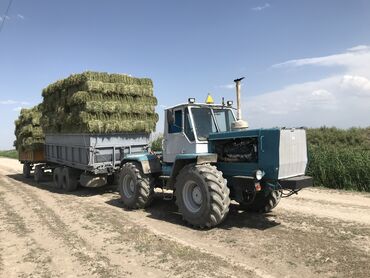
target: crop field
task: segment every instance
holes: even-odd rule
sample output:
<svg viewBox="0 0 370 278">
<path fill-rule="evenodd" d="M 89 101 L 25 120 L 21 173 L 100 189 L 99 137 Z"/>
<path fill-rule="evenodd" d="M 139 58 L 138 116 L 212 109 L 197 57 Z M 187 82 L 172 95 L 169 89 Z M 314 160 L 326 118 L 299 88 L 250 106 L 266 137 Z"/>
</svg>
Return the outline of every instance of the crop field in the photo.
<svg viewBox="0 0 370 278">
<path fill-rule="evenodd" d="M 3 150 L 1 151 L 0 152 L 0 157 L 4 157 L 13 158 L 15 159 L 18 158 L 18 152 L 15 150 Z"/>
<path fill-rule="evenodd" d="M 313 176 L 315 186 L 321 186 L 340 189 L 364 191 L 370 192 L 370 127 L 366 128 L 353 128 L 346 130 L 342 130 L 334 128 L 308 129 L 307 134 L 309 157 L 308 175 Z"/>
</svg>

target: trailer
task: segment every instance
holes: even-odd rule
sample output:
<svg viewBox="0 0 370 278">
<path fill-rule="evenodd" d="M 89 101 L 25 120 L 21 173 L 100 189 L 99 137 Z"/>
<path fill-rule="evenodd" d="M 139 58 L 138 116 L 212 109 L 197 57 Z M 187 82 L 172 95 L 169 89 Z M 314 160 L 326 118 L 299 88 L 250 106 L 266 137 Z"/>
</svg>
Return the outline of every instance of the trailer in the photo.
<svg viewBox="0 0 370 278">
<path fill-rule="evenodd" d="M 27 178 L 30 177 L 35 165 L 37 165 L 45 162 L 45 158 L 44 149 L 37 149 L 35 150 L 19 150 L 18 153 L 18 159 L 23 165 L 23 176 Z"/>
<path fill-rule="evenodd" d="M 121 163 L 125 156 L 130 155 L 147 152 L 149 138 L 149 134 L 143 133 L 93 134 L 45 134 L 44 157 L 35 167 L 34 176 L 35 181 L 39 182 L 44 177 L 44 173 L 49 169 L 53 174 L 53 178 L 54 186 L 68 191 L 72 191 L 76 189 L 78 184 L 87 187 L 97 187 L 102 186 L 108 183 L 112 183 L 117 178 Z"/>
</svg>

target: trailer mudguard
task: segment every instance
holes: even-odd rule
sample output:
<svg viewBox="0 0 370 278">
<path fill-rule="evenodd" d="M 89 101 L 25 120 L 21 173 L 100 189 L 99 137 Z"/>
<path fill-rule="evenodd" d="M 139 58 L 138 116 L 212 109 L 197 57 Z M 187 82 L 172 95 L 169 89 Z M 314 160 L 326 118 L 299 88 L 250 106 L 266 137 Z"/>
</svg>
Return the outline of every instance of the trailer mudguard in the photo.
<svg viewBox="0 0 370 278">
<path fill-rule="evenodd" d="M 161 172 L 161 166 L 160 159 L 155 154 L 151 154 L 147 153 L 149 154 L 127 154 L 121 162 L 121 166 L 127 162 L 136 162 L 140 164 L 142 168 L 144 174 L 148 174 L 159 173 Z"/>
</svg>

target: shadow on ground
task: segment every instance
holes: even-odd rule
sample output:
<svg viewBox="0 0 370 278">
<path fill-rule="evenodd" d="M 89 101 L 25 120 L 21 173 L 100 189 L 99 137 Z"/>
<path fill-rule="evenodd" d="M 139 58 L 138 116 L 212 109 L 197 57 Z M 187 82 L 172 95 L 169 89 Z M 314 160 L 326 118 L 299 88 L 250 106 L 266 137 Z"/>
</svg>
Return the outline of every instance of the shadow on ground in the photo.
<svg viewBox="0 0 370 278">
<path fill-rule="evenodd" d="M 265 214 L 253 213 L 239 210 L 239 205 L 232 203 L 230 206 L 230 211 L 225 221 L 216 227 L 219 229 L 246 228 L 252 229 L 265 230 L 279 225 L 281 224 L 273 219 L 274 213 Z M 169 222 L 173 224 L 195 228 L 187 224 L 179 213 L 174 200 L 164 200 L 162 193 L 157 193 L 151 205 L 144 210 L 148 213 L 147 217 L 158 220 Z M 126 208 L 118 198 L 107 201 L 106 203 L 113 206 L 121 208 L 127 211 L 131 210 Z M 203 230 L 207 232 L 207 229 Z"/>
<path fill-rule="evenodd" d="M 230 210 L 228 215 L 224 222 L 217 226 L 218 229 L 247 228 L 252 229 L 265 230 L 279 225 L 281 224 L 273 219 L 274 213 L 264 214 L 252 213 L 240 210 L 238 205 L 233 202 L 230 206 Z M 117 193 L 117 186 L 113 185 L 96 188 L 89 188 L 79 187 L 76 191 L 70 192 L 66 192 L 61 189 L 53 187 L 52 178 L 51 176 L 46 176 L 43 181 L 37 183 L 31 178 L 27 179 L 20 174 L 10 174 L 8 177 L 27 185 L 58 194 L 66 194 L 81 197 L 87 197 L 109 193 Z M 155 198 L 150 206 L 144 210 L 148 213 L 147 217 L 163 221 L 182 226 L 187 226 L 193 228 L 184 221 L 179 213 L 174 200 L 163 200 L 165 195 L 167 199 L 171 197 L 171 193 L 162 193 L 156 192 Z M 125 208 L 119 198 L 114 198 L 105 202 L 109 205 L 121 208 L 127 211 L 131 211 L 129 209 Z"/>
<path fill-rule="evenodd" d="M 59 194 L 70 195 L 74 195 L 80 197 L 88 197 L 97 195 L 101 195 L 107 193 L 112 193 L 117 192 L 117 186 L 113 185 L 100 187 L 96 188 L 87 188 L 79 186 L 77 190 L 72 192 L 67 192 L 61 189 L 53 187 L 52 176 L 45 176 L 42 181 L 38 183 L 34 181 L 32 177 L 30 178 L 24 178 L 22 174 L 10 174 L 12 175 L 7 175 L 8 177 L 33 187 L 36 187 L 40 189 Z"/>
</svg>

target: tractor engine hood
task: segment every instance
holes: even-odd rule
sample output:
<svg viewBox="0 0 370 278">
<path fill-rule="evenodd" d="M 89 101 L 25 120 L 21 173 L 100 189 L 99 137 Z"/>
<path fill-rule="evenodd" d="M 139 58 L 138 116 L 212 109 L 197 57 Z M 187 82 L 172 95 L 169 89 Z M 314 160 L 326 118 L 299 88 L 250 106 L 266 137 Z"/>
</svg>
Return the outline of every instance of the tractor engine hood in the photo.
<svg viewBox="0 0 370 278">
<path fill-rule="evenodd" d="M 305 130 L 301 128 L 297 129 L 273 128 L 269 129 L 254 129 L 216 133 L 211 133 L 208 138 L 209 142 L 209 152 L 218 153 L 218 166 L 222 168 L 227 167 L 228 175 L 251 175 L 258 169 L 264 171 L 266 179 L 281 179 L 304 175 L 307 164 L 307 153 L 306 134 Z"/>
</svg>

